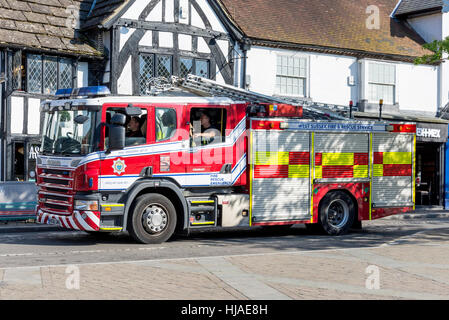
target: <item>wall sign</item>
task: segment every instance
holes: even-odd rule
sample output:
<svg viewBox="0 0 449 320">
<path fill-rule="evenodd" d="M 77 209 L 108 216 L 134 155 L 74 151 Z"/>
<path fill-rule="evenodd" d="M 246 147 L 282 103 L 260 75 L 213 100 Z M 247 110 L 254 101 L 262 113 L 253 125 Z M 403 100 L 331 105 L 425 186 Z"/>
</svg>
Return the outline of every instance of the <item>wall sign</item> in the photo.
<svg viewBox="0 0 449 320">
<path fill-rule="evenodd" d="M 444 124 L 419 123 L 417 125 L 417 141 L 423 142 L 446 143 L 448 140 L 448 125 Z"/>
</svg>

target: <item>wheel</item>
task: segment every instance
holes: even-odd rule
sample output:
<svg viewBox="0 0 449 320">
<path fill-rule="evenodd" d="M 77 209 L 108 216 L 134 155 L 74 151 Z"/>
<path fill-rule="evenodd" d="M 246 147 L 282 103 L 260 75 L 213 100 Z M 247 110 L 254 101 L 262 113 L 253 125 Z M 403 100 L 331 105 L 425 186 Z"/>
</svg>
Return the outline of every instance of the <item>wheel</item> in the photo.
<svg viewBox="0 0 449 320">
<path fill-rule="evenodd" d="M 346 234 L 354 223 L 356 207 L 351 197 L 344 192 L 340 191 L 332 192 L 325 196 L 320 205 L 319 215 L 321 226 L 328 235 L 336 236 Z"/>
<path fill-rule="evenodd" d="M 158 194 L 147 194 L 141 196 L 136 200 L 135 205 L 131 208 L 128 223 L 130 235 L 137 241 L 144 244 L 160 244 L 166 242 L 174 233 L 177 222 L 176 209 L 169 199 L 162 195 Z"/>
</svg>

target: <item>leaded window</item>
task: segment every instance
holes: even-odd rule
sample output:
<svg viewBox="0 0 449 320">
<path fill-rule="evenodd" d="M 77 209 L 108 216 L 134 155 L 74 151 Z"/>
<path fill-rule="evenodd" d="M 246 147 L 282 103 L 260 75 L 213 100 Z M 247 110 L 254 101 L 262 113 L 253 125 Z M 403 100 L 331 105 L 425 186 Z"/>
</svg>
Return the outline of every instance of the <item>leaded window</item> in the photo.
<svg viewBox="0 0 449 320">
<path fill-rule="evenodd" d="M 27 88 L 28 92 L 50 95 L 55 94 L 58 89 L 70 88 L 73 87 L 73 60 L 33 54 L 27 54 Z"/>
<path fill-rule="evenodd" d="M 209 78 L 209 61 L 196 59 L 195 62 L 195 75 L 205 78 Z"/>
<path fill-rule="evenodd" d="M 172 57 L 170 56 L 166 56 L 158 55 L 157 58 L 156 72 L 158 77 L 170 78 L 172 74 Z"/>
<path fill-rule="evenodd" d="M 193 73 L 193 67 L 194 67 L 193 63 L 193 59 L 185 58 L 181 58 L 180 61 L 180 76 L 181 78 L 185 78 L 188 75 Z"/>
<path fill-rule="evenodd" d="M 27 74 L 27 76 L 28 92 L 33 93 L 42 93 L 42 56 L 38 55 L 28 55 Z"/>
<path fill-rule="evenodd" d="M 209 69 L 209 61 L 207 60 L 188 58 L 181 58 L 180 61 L 180 76 L 181 78 L 185 78 L 188 74 L 192 74 L 206 78 L 210 78 Z"/>
<path fill-rule="evenodd" d="M 72 81 L 73 83 L 73 74 L 72 61 L 68 59 L 61 59 L 59 63 L 59 89 L 71 88 L 73 86 Z"/>
<path fill-rule="evenodd" d="M 141 55 L 139 58 L 139 87 L 141 95 L 146 95 L 149 89 L 149 85 L 150 81 L 154 76 L 154 56 L 152 55 Z"/>
<path fill-rule="evenodd" d="M 57 91 L 58 85 L 58 62 L 57 58 L 51 57 L 46 57 L 43 61 L 44 66 L 43 71 L 43 93 L 48 95 L 53 94 Z"/>
<path fill-rule="evenodd" d="M 210 61 L 203 59 L 180 57 L 179 60 L 174 61 L 174 57 L 170 55 L 146 54 L 140 54 L 139 57 L 139 80 L 138 78 L 139 91 L 141 95 L 145 95 L 149 94 L 151 82 L 153 78 L 163 78 L 170 79 L 172 75 L 176 75 L 180 77 L 185 78 L 188 74 L 192 74 L 207 78 L 210 78 Z"/>
</svg>

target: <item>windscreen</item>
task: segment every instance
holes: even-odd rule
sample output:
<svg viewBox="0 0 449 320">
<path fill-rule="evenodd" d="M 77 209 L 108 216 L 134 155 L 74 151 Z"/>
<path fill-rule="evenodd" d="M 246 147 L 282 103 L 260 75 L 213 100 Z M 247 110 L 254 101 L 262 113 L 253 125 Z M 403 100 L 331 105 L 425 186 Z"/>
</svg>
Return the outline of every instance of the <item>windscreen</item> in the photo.
<svg viewBox="0 0 449 320">
<path fill-rule="evenodd" d="M 94 151 L 94 137 L 96 112 L 88 110 L 66 110 L 62 111 L 47 112 L 45 116 L 45 123 L 42 149 L 42 153 L 47 155 L 49 154 L 53 155 L 56 154 L 69 156 L 86 155 Z"/>
</svg>

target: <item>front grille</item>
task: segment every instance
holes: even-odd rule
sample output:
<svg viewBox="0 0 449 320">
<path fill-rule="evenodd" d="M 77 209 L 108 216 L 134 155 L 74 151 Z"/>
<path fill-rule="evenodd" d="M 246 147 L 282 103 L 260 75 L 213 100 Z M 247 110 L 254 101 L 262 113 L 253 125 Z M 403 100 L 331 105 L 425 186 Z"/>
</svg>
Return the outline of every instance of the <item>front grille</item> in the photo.
<svg viewBox="0 0 449 320">
<path fill-rule="evenodd" d="M 40 208 L 47 212 L 62 215 L 70 215 L 73 211 L 73 207 L 74 171 L 66 169 L 49 169 L 41 169 L 38 178 L 38 186 L 40 187 L 39 194 L 39 202 Z"/>
</svg>

